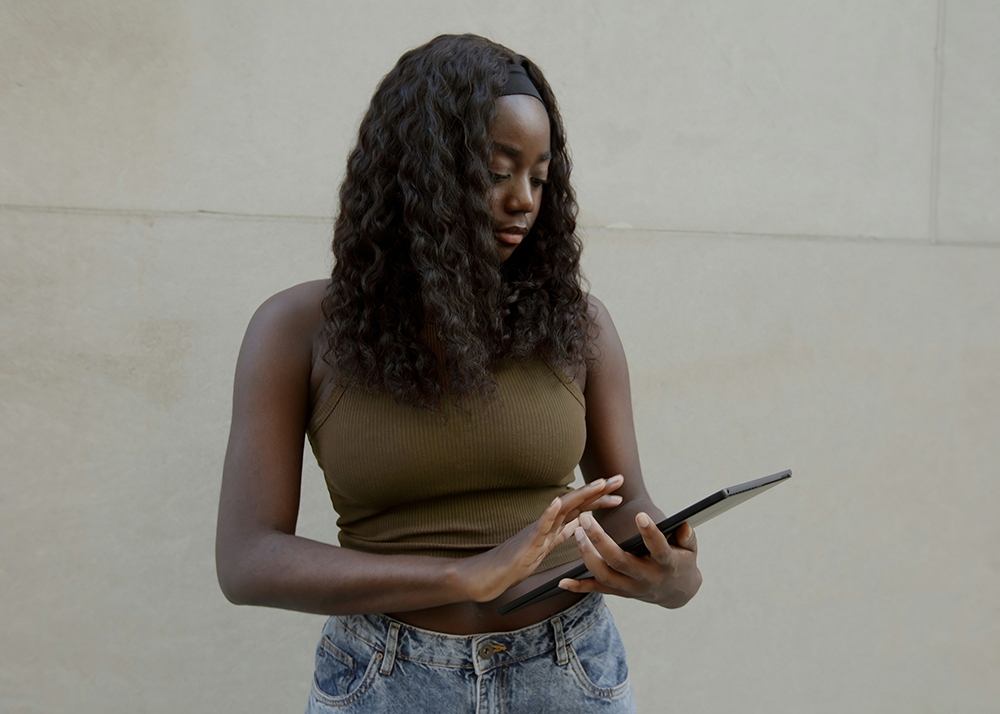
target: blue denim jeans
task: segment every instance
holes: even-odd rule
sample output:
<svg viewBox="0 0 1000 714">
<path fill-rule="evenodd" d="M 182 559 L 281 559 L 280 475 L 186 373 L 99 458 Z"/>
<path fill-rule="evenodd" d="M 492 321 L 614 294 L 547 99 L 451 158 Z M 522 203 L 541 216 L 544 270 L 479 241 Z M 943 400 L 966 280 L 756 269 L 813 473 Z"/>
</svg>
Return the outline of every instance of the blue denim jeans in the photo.
<svg viewBox="0 0 1000 714">
<path fill-rule="evenodd" d="M 419 711 L 515 714 L 522 712 L 635 713 L 635 707 L 623 646 L 611 615 L 599 593 L 592 593 L 576 604 L 540 623 L 511 632 L 456 636 L 419 629 L 383 615 L 334 616 L 327 621 L 316 654 L 316 668 L 306 714 L 378 712 L 388 714 Z"/>
</svg>

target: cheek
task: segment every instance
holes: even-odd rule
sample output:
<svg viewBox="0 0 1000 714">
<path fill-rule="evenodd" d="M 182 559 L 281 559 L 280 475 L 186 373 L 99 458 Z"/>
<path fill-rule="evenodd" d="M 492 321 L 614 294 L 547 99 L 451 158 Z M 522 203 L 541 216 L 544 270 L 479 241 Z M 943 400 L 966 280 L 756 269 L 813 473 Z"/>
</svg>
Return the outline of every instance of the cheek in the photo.
<svg viewBox="0 0 1000 714">
<path fill-rule="evenodd" d="M 504 202 L 504 196 L 502 191 L 496 188 L 492 188 L 486 197 L 494 217 L 498 220 L 506 214 L 503 208 Z"/>
<path fill-rule="evenodd" d="M 534 197 L 534 206 L 533 217 L 537 217 L 540 211 L 544 198 L 545 191 L 543 186 L 537 192 Z"/>
</svg>

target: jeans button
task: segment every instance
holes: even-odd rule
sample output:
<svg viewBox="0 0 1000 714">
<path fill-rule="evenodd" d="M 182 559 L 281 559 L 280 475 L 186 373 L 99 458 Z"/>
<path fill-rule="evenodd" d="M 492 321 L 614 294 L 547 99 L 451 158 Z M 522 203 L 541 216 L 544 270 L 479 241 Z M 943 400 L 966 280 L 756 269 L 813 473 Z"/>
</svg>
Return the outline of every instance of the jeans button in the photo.
<svg viewBox="0 0 1000 714">
<path fill-rule="evenodd" d="M 487 644 L 485 643 L 480 646 L 478 653 L 482 659 L 489 659 L 492 655 L 494 653 L 494 649 Z"/>
</svg>

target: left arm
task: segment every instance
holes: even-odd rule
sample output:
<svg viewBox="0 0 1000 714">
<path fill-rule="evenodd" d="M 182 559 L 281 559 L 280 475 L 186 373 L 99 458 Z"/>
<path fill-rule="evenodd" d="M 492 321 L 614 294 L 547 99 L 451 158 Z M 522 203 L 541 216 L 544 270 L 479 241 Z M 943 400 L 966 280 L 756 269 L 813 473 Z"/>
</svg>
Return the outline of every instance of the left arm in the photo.
<svg viewBox="0 0 1000 714">
<path fill-rule="evenodd" d="M 575 592 L 593 591 L 640 599 L 670 608 L 681 607 L 694 597 L 703 580 L 696 562 L 697 546 L 693 530 L 685 523 L 669 540 L 654 525 L 665 516 L 651 501 L 642 478 L 634 427 L 627 360 L 615 327 L 604 305 L 590 296 L 590 305 L 599 331 L 594 344 L 594 358 L 587 363 L 585 383 L 587 440 L 580 467 L 586 482 L 622 473 L 625 483 L 615 492 L 624 499 L 619 507 L 601 512 L 596 518 L 588 514 L 581 515 L 574 533 L 584 561 L 595 578 L 583 580 L 563 579 L 559 587 Z M 638 558 L 622 551 L 617 542 L 634 534 L 638 529 L 650 553 Z"/>
</svg>

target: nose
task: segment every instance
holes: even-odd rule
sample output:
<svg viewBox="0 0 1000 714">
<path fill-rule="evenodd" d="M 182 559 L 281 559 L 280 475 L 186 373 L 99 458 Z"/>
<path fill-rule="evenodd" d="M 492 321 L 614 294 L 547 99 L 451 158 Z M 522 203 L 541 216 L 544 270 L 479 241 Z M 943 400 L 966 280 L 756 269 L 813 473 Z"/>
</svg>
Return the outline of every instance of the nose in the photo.
<svg viewBox="0 0 1000 714">
<path fill-rule="evenodd" d="M 509 213 L 531 213 L 534 209 L 534 197 L 530 178 L 524 178 L 523 180 L 511 181 L 509 185 L 510 191 L 507 197 L 506 208 Z"/>
</svg>

